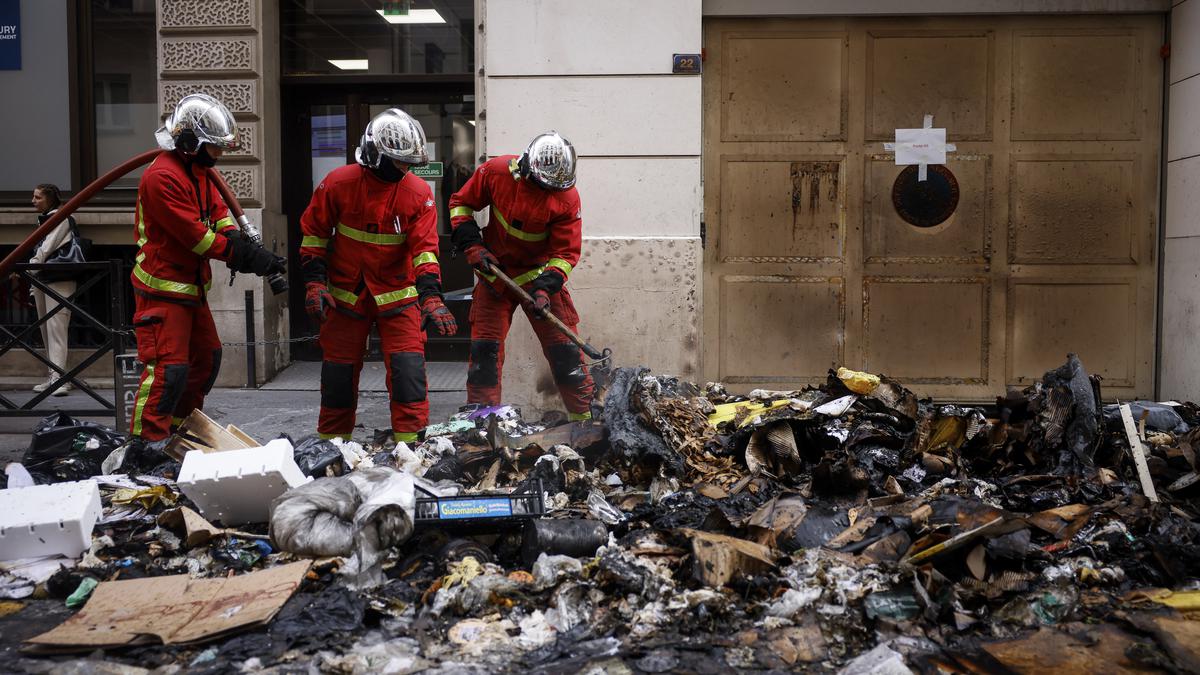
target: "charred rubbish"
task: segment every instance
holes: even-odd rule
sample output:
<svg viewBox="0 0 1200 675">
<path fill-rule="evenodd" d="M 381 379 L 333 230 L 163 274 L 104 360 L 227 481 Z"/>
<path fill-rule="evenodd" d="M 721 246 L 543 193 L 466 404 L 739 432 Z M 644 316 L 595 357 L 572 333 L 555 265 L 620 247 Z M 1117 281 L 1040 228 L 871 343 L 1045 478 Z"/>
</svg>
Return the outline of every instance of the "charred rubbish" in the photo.
<svg viewBox="0 0 1200 675">
<path fill-rule="evenodd" d="M 923 400 L 891 377 L 840 369 L 818 388 L 733 394 L 719 384 L 697 385 L 635 367 L 613 371 L 597 421 L 526 420 L 511 406 L 473 407 L 428 430 L 420 443 L 356 443 L 301 439 L 275 473 L 296 482 L 270 502 L 267 522 L 225 523 L 236 503 L 192 501 L 184 492 L 188 452 L 137 450 L 119 462 L 106 460 L 125 445 L 107 430 L 75 428 L 69 420 L 46 420 L 28 471 L 8 471 L 8 491 L 89 479 L 97 484 L 101 506 L 90 522 L 90 545 L 80 556 L 45 555 L 0 562 L 0 645 L 12 670 L 160 667 L 193 671 L 474 672 L 699 672 L 811 670 L 821 672 L 1023 672 L 1041 669 L 1194 672 L 1200 663 L 1200 484 L 1196 464 L 1200 408 L 1191 403 L 1113 402 L 1076 356 L 1027 388 L 1005 392 L 990 406 L 945 405 Z M 214 431 L 189 435 L 214 445 L 189 451 L 223 453 L 229 440 Z M 177 625 L 145 624 L 144 614 L 187 617 Z"/>
</svg>

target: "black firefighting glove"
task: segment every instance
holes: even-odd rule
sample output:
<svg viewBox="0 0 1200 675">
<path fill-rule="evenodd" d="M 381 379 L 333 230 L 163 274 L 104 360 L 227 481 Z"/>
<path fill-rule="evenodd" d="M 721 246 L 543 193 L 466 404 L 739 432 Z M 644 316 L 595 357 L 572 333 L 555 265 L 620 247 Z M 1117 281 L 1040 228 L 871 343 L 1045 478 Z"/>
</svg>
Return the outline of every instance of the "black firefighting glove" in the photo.
<svg viewBox="0 0 1200 675">
<path fill-rule="evenodd" d="M 481 272 L 489 272 L 489 266 L 499 267 L 499 263 L 494 254 L 487 249 L 483 242 L 481 230 L 476 222 L 472 219 L 456 225 L 451 238 L 457 252 L 465 255 L 469 264 L 475 269 Z"/>
<path fill-rule="evenodd" d="M 229 237 L 228 242 L 228 257 L 227 264 L 229 268 L 236 272 L 243 273 L 250 273 L 260 276 L 267 276 L 273 273 L 286 271 L 286 260 L 274 254 L 242 237 Z"/>
</svg>

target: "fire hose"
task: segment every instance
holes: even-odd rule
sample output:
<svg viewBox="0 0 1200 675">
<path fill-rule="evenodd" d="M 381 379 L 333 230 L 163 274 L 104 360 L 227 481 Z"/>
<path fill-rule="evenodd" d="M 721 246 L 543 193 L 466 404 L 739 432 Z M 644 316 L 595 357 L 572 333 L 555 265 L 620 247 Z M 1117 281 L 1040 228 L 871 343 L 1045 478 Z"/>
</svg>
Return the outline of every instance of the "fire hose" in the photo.
<svg viewBox="0 0 1200 675">
<path fill-rule="evenodd" d="M 140 154 L 115 167 L 86 186 L 62 206 L 0 262 L 0 279 L 6 278 L 16 264 L 27 257 L 32 249 L 68 216 L 113 182 L 155 159 L 164 150 L 154 149 Z M 208 169 L 219 191 L 243 233 L 256 245 L 262 246 L 262 238 L 258 229 L 251 224 L 223 177 L 214 169 Z M 274 294 L 279 294 L 288 290 L 287 280 L 277 272 L 266 278 Z"/>
</svg>

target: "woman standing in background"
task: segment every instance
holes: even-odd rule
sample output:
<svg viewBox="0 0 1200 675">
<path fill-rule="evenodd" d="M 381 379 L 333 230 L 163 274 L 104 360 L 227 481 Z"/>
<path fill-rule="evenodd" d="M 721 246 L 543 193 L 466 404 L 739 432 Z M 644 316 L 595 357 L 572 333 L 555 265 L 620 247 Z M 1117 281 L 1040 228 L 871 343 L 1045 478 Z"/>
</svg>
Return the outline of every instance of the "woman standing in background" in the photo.
<svg viewBox="0 0 1200 675">
<path fill-rule="evenodd" d="M 67 370 L 68 350 L 68 331 L 71 313 L 68 308 L 63 308 L 40 326 L 48 360 L 63 370 Z M 69 216 L 40 242 L 29 262 L 37 264 L 44 263 L 54 258 L 59 249 L 70 244 L 76 230 L 75 220 Z M 59 187 L 47 183 L 38 185 L 33 191 L 32 206 L 39 212 L 38 221 L 43 224 L 59 207 L 61 203 Z M 69 298 L 76 288 L 75 279 L 60 277 L 48 270 L 33 272 L 46 284 L 64 298 Z M 61 303 L 35 286 L 31 290 L 35 303 L 38 317 L 42 318 Z M 41 392 L 47 389 L 60 374 L 48 368 L 48 379 L 43 383 L 34 386 L 32 391 Z M 72 388 L 70 383 L 65 383 L 51 394 L 57 396 L 66 395 Z"/>
</svg>

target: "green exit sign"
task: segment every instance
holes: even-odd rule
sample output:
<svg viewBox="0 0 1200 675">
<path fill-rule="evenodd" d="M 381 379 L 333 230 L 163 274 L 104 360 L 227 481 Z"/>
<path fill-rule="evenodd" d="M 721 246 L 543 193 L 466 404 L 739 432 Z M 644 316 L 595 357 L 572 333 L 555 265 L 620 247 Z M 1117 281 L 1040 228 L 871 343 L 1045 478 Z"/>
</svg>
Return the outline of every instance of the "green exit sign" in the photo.
<svg viewBox="0 0 1200 675">
<path fill-rule="evenodd" d="M 411 171 L 412 174 L 421 178 L 439 178 L 443 177 L 443 162 L 438 161 L 434 162 L 430 162 L 424 166 L 414 167 Z"/>
<path fill-rule="evenodd" d="M 411 7 L 411 0 L 384 0 L 382 3 L 382 11 L 384 16 L 403 16 L 408 15 Z"/>
</svg>

